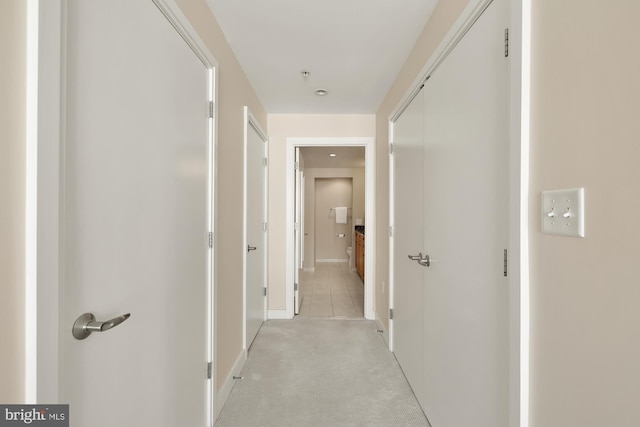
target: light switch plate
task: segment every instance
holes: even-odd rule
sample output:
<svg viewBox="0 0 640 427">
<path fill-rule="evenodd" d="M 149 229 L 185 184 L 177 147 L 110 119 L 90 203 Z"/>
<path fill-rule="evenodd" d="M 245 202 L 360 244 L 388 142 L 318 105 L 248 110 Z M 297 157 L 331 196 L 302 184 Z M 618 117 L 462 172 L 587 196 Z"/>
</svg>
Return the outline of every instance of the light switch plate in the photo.
<svg viewBox="0 0 640 427">
<path fill-rule="evenodd" d="M 542 229 L 543 233 L 580 237 L 584 237 L 584 188 L 547 191 L 542 191 Z"/>
</svg>

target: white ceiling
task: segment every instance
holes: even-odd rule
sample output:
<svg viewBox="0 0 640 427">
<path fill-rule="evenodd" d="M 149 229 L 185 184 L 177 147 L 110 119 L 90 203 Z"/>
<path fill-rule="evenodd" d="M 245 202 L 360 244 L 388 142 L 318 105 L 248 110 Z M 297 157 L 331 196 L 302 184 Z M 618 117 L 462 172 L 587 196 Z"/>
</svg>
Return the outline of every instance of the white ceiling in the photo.
<svg viewBox="0 0 640 427">
<path fill-rule="evenodd" d="M 207 0 L 228 41 L 268 114 L 289 113 L 312 114 L 370 114 L 375 113 L 414 45 L 432 12 L 438 0 Z M 313 95 L 316 88 L 325 88 L 329 93 L 324 98 Z M 310 76 L 304 80 L 299 72 L 304 69 L 310 71 Z"/>
<path fill-rule="evenodd" d="M 365 168 L 365 147 L 303 147 L 300 149 L 304 164 L 304 168 Z M 329 157 L 330 152 L 337 155 L 334 157 Z"/>
</svg>

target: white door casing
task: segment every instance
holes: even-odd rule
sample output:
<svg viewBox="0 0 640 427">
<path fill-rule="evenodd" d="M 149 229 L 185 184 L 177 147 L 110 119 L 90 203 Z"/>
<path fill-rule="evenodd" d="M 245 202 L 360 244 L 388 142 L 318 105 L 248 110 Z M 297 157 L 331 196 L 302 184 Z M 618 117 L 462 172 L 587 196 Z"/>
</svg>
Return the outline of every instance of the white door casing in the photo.
<svg viewBox="0 0 640 427">
<path fill-rule="evenodd" d="M 207 247 L 208 234 L 213 231 L 215 119 L 209 117 L 209 102 L 215 102 L 215 61 L 172 0 L 132 3 L 121 1 L 105 3 L 70 2 L 41 2 L 37 25 L 43 42 L 37 54 L 50 69 L 39 68 L 38 104 L 54 106 L 51 117 L 60 118 L 58 125 L 63 131 L 59 139 L 43 131 L 54 126 L 39 119 L 38 156 L 38 235 L 47 237 L 37 240 L 37 287 L 39 295 L 56 293 L 60 299 L 37 302 L 37 366 L 49 365 L 52 370 L 40 370 L 30 392 L 39 401 L 71 403 L 77 425 L 175 425 L 181 423 L 203 425 L 212 423 L 213 381 L 207 379 L 207 363 L 213 359 L 213 250 Z M 71 337 L 71 325 L 82 312 L 93 312 L 100 321 L 131 311 L 131 318 L 113 329 L 79 341 Z M 63 64 L 62 83 L 47 81 L 46 75 Z M 61 156 L 43 157 L 44 153 L 57 146 Z M 51 230 L 54 217 L 60 218 L 60 232 Z M 40 181 L 40 175 L 48 175 L 49 182 Z"/>
<path fill-rule="evenodd" d="M 244 263 L 244 284 L 243 288 L 244 300 L 244 350 L 248 350 L 266 317 L 267 263 L 267 146 L 268 138 L 248 108 L 244 107 L 245 126 L 244 133 L 244 219 L 243 257 Z"/>
<path fill-rule="evenodd" d="M 295 244 L 294 253 L 295 259 L 294 264 L 295 268 L 294 275 L 294 314 L 299 314 L 302 301 L 302 293 L 300 289 L 300 280 L 299 276 L 302 262 L 301 258 L 302 252 L 302 214 L 304 205 L 302 181 L 302 172 L 300 169 L 300 147 L 295 147 L 295 160 L 296 164 L 295 177 L 295 215 L 294 234 Z"/>
<path fill-rule="evenodd" d="M 284 310 L 269 310 L 269 319 L 288 319 L 293 318 L 295 301 L 294 295 L 295 249 L 295 148 L 309 146 L 365 146 L 365 227 L 367 231 L 367 237 L 365 241 L 365 282 L 364 315 L 366 319 L 371 320 L 375 319 L 375 298 L 374 294 L 375 272 L 375 244 L 376 240 L 375 219 L 375 139 L 371 137 L 287 137 L 285 158 L 286 162 L 286 227 L 285 234 L 286 256 L 285 264 L 286 298 Z"/>
</svg>

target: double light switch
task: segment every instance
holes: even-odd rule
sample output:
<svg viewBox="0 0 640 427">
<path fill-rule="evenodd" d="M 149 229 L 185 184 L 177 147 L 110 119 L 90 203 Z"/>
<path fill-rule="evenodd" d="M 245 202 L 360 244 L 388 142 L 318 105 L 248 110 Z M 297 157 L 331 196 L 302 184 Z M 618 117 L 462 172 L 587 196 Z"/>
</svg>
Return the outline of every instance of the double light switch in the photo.
<svg viewBox="0 0 640 427">
<path fill-rule="evenodd" d="M 584 237 L 584 188 L 576 188 L 572 189 L 547 191 L 542 191 L 542 229 L 543 233 L 580 237 Z"/>
</svg>

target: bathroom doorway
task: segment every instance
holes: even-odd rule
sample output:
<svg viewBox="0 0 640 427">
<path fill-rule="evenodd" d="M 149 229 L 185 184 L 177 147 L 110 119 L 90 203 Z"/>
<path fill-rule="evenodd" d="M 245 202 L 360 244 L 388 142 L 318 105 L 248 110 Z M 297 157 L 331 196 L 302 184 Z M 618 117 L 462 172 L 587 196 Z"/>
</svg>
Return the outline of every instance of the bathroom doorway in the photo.
<svg viewBox="0 0 640 427">
<path fill-rule="evenodd" d="M 363 272 L 361 277 L 355 270 L 355 226 L 362 232 L 368 223 L 373 229 L 374 205 L 374 150 L 372 138 L 287 138 L 287 153 L 297 166 L 288 175 L 287 195 L 293 215 L 286 221 L 291 224 L 292 236 L 287 236 L 288 270 L 287 292 L 296 307 L 296 313 L 304 317 L 343 318 L 374 318 L 373 282 L 374 234 L 366 245 L 370 248 L 367 254 L 364 243 L 361 247 Z M 296 199 L 303 201 L 297 210 Z M 364 270 L 371 271 L 369 275 L 364 274 Z"/>
<path fill-rule="evenodd" d="M 364 318 L 364 282 L 355 271 L 353 260 L 354 234 L 354 221 L 362 225 L 365 201 L 364 186 L 364 168 L 359 166 L 364 164 L 364 149 L 360 149 L 362 160 L 347 166 L 357 166 L 351 168 L 307 169 L 304 205 L 306 227 L 304 231 L 306 254 L 299 277 L 301 304 L 298 314 L 302 317 L 323 318 Z M 305 153 L 301 149 L 303 158 Z"/>
</svg>

